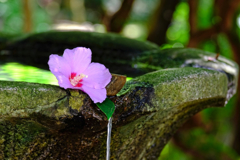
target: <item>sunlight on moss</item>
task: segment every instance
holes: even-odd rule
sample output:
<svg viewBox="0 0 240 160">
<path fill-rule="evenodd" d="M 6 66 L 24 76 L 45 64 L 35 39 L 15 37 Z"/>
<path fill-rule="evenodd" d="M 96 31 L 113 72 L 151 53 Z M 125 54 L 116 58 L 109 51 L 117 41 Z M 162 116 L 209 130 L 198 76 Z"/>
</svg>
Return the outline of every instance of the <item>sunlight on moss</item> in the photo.
<svg viewBox="0 0 240 160">
<path fill-rule="evenodd" d="M 169 44 L 164 44 L 159 47 L 163 50 L 164 49 L 172 48 L 173 45 Z"/>
<path fill-rule="evenodd" d="M 1 66 L 0 73 L 0 80 L 15 81 L 20 81 L 38 83 L 49 84 L 58 85 L 57 79 L 55 77 L 50 71 L 43 70 L 35 67 L 24 65 L 17 63 L 15 63 L 11 62 L 13 63 L 8 63 L 4 65 Z"/>
<path fill-rule="evenodd" d="M 134 79 L 131 77 L 127 77 L 126 80 L 127 81 L 132 80 L 130 79 Z"/>
<path fill-rule="evenodd" d="M 54 85 L 58 85 L 58 82 L 54 75 L 49 71 L 48 71 L 34 67 L 20 64 L 18 63 L 12 62 L 1 66 L 0 64 L 0 80 L 9 81 L 20 81 L 37 83 L 50 84 Z M 127 77 L 127 81 L 128 81 L 134 78 L 131 77 Z"/>
</svg>

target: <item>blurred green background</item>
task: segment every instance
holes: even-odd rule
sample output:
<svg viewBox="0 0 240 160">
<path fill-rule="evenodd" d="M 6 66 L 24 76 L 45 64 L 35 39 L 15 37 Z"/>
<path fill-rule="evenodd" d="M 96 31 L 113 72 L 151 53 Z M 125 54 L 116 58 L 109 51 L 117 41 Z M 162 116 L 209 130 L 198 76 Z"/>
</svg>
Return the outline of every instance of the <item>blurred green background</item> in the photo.
<svg viewBox="0 0 240 160">
<path fill-rule="evenodd" d="M 144 41 L 148 40 L 159 45 L 162 49 L 178 47 L 193 47 L 217 53 L 235 61 L 239 64 L 240 58 L 240 0 L 0 0 L 0 41 L 6 37 L 32 33 L 37 33 L 52 30 L 80 30 L 100 32 L 115 32 L 127 37 Z M 225 108 L 209 108 L 196 115 L 179 130 L 161 153 L 159 160 L 179 160 L 206 159 L 213 160 L 217 159 L 230 160 L 240 159 L 240 115 L 239 96 L 235 95 L 229 102 Z M 27 66 L 17 63 L 8 63 L 0 66 L 0 80 L 12 80 L 34 82 L 42 83 L 57 84 L 55 77 L 48 71 L 42 70 L 31 66 Z"/>
</svg>

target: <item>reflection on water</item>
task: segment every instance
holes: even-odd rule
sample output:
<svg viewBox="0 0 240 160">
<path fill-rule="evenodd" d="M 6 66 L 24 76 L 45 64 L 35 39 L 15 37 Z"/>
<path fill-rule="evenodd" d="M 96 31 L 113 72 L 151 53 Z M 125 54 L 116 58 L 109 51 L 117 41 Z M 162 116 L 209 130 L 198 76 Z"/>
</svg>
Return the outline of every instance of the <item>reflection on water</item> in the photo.
<svg viewBox="0 0 240 160">
<path fill-rule="evenodd" d="M 20 81 L 38 83 L 49 84 L 58 85 L 57 79 L 55 77 L 50 71 L 43 70 L 35 67 L 19 64 L 20 63 L 10 62 L 12 63 L 7 63 L 3 65 L 0 65 L 0 80 L 11 81 Z"/>
</svg>

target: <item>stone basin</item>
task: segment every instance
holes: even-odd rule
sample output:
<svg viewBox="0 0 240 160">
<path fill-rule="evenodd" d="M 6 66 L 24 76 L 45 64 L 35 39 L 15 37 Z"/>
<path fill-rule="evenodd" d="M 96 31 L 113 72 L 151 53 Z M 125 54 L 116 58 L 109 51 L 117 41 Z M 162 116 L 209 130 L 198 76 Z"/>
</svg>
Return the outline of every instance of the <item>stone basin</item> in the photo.
<svg viewBox="0 0 240 160">
<path fill-rule="evenodd" d="M 1 106 L 0 110 L 1 116 L 0 126 L 1 137 L 0 142 L 1 158 L 12 158 L 17 157 L 35 159 L 105 159 L 106 133 L 107 119 L 86 94 L 76 90 L 64 90 L 56 86 L 18 82 L 3 82 L 0 83 L 1 92 L 0 95 Z M 225 103 L 228 89 L 227 88 L 228 81 L 226 74 L 216 71 L 197 68 L 179 68 L 156 71 L 136 78 L 127 82 L 123 89 L 119 92 L 119 96 L 111 96 L 110 99 L 116 104 L 116 110 L 113 116 L 113 128 L 111 149 L 112 159 L 156 159 L 164 146 L 178 128 L 190 117 L 201 110 L 208 107 L 222 107 Z"/>
<path fill-rule="evenodd" d="M 233 62 L 223 57 L 214 60 L 215 54 L 193 49 L 179 49 L 159 50 L 156 45 L 127 39 L 128 41 L 124 43 L 125 38 L 120 37 L 113 35 L 103 34 L 100 36 L 93 33 L 78 33 L 85 36 L 89 34 L 88 38 L 95 37 L 96 42 L 102 40 L 106 43 L 106 37 L 111 37 L 112 43 L 117 45 L 107 48 L 102 48 L 101 43 L 93 48 L 93 56 L 106 53 L 110 58 L 99 58 L 109 66 L 110 70 L 117 71 L 114 73 L 122 73 L 126 71 L 127 75 L 137 76 L 126 83 L 120 92 L 116 95 L 109 96 L 116 106 L 116 110 L 113 116 L 113 124 L 111 148 L 111 159 L 133 160 L 138 159 L 157 159 L 166 143 L 183 123 L 195 114 L 204 109 L 210 107 L 223 107 L 236 91 L 238 75 L 238 66 Z M 85 93 L 77 90 L 65 90 L 57 86 L 42 84 L 20 82 L 0 81 L 0 159 L 84 159 L 105 159 L 106 149 L 107 123 L 107 118 L 98 108 Z M 26 55 L 31 54 L 25 49 L 32 46 L 27 43 L 29 37 L 10 43 L 6 43 L 6 47 L 0 51 L 7 61 L 19 54 Z M 123 68 L 114 66 L 113 56 L 117 56 L 116 64 L 123 66 L 128 62 L 130 63 Z M 91 48 L 91 40 L 84 45 Z M 35 56 L 39 56 L 41 52 L 36 51 Z M 131 46 L 132 50 L 123 49 Z M 121 56 L 123 53 L 128 56 L 125 57 Z M 132 46 L 127 43 L 134 42 Z M 26 45 L 19 48 L 22 43 Z M 44 42 L 44 39 L 39 38 L 41 41 Z M 27 63 L 25 59 L 22 63 Z M 111 56 L 110 52 L 115 53 Z M 119 46 L 120 50 L 116 51 Z"/>
</svg>

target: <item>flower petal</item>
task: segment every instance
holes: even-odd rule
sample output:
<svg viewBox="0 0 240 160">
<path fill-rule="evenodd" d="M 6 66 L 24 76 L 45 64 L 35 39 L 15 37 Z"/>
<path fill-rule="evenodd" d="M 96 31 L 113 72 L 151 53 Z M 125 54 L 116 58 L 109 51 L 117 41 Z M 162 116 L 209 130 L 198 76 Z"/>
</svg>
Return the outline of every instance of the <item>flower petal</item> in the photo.
<svg viewBox="0 0 240 160">
<path fill-rule="evenodd" d="M 105 88 L 107 84 L 111 81 L 111 77 L 112 77 L 109 71 L 104 65 L 97 63 L 91 63 L 88 67 L 83 73 L 85 75 L 86 75 L 83 79 L 82 84 L 92 88 L 98 89 Z"/>
<path fill-rule="evenodd" d="M 88 66 L 91 62 L 91 59 L 92 53 L 90 49 L 82 47 L 78 47 L 71 50 L 72 49 L 65 49 L 63 56 L 68 62 L 71 67 L 71 72 L 74 72 L 78 74 L 82 73 Z"/>
<path fill-rule="evenodd" d="M 68 63 L 63 57 L 56 55 L 50 55 L 48 63 L 50 71 L 56 76 L 58 74 L 65 75 L 63 76 L 69 77 L 69 76 L 71 73 L 71 69 Z"/>
<path fill-rule="evenodd" d="M 107 93 L 105 88 L 100 89 L 96 89 L 88 87 L 83 85 L 82 88 L 83 91 L 86 92 L 93 101 L 95 103 L 99 103 L 97 102 L 101 103 L 105 100 L 107 96 L 106 95 Z"/>
<path fill-rule="evenodd" d="M 70 88 L 74 89 L 76 88 L 72 86 L 69 80 L 70 79 L 65 76 L 60 74 L 57 74 L 55 75 L 58 81 L 59 86 L 65 89 Z"/>
</svg>

